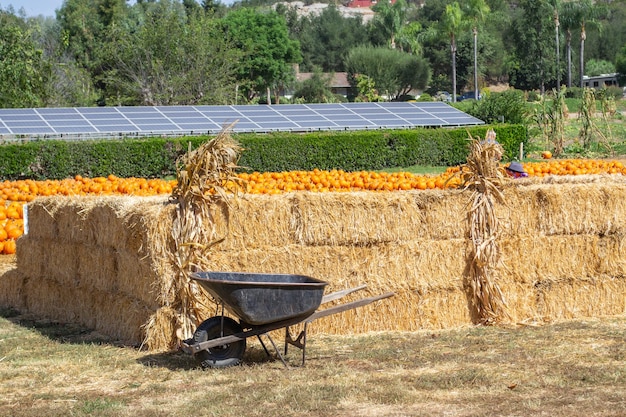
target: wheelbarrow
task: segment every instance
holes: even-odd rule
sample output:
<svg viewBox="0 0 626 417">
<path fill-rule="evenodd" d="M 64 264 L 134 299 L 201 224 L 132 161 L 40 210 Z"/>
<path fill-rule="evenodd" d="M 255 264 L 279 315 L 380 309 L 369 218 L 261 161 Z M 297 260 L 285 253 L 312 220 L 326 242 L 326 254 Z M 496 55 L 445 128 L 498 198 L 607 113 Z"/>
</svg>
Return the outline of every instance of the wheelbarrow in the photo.
<svg viewBox="0 0 626 417">
<path fill-rule="evenodd" d="M 327 282 L 304 275 L 225 272 L 194 272 L 191 277 L 216 300 L 221 308 L 221 314 L 207 319 L 200 324 L 195 331 L 192 338 L 184 341 L 181 347 L 183 351 L 197 358 L 203 368 L 221 368 L 239 364 L 245 351 L 247 338 L 256 336 L 269 357 L 270 353 L 260 336 L 265 335 L 273 346 L 283 364 L 288 366 L 283 356 L 268 333 L 274 330 L 285 328 L 284 352 L 286 356 L 289 344 L 302 350 L 302 366 L 305 362 L 307 325 L 317 319 L 366 305 L 393 296 L 392 292 L 361 299 L 319 310 L 320 306 L 365 288 L 364 285 L 323 295 Z M 302 323 L 305 327 L 296 338 L 292 337 L 290 327 Z M 224 307 L 239 320 L 224 315 Z"/>
</svg>

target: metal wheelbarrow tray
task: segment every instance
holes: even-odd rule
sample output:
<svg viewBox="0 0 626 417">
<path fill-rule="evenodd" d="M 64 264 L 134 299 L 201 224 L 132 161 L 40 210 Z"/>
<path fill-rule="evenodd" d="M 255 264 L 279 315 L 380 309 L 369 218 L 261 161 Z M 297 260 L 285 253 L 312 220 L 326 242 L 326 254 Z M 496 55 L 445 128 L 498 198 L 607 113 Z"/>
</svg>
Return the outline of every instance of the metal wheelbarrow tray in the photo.
<svg viewBox="0 0 626 417">
<path fill-rule="evenodd" d="M 365 285 L 332 293 L 324 296 L 324 290 L 328 283 L 305 275 L 222 272 L 205 271 L 194 273 L 190 276 L 240 321 L 238 322 L 222 314 L 208 319 L 201 323 L 196 330 L 192 339 L 182 342 L 182 350 L 195 356 L 200 360 L 202 366 L 215 368 L 235 365 L 239 363 L 243 355 L 248 337 L 257 336 L 267 354 L 270 355 L 260 336 L 266 334 L 284 365 L 288 366 L 267 332 L 285 327 L 285 355 L 289 344 L 302 349 L 302 364 L 305 360 L 306 334 L 307 324 L 319 318 L 363 306 L 394 295 L 394 293 L 388 293 L 334 306 L 323 310 L 317 310 L 321 305 L 336 300 L 354 292 L 364 289 Z M 304 322 L 304 329 L 295 340 L 289 331 L 289 327 Z"/>
<path fill-rule="evenodd" d="M 217 300 L 221 300 L 230 311 L 240 319 L 242 323 L 257 326 L 311 315 L 320 305 L 323 295 L 326 282 L 303 275 L 243 273 L 225 272 L 199 272 L 192 275 L 195 280 Z"/>
</svg>

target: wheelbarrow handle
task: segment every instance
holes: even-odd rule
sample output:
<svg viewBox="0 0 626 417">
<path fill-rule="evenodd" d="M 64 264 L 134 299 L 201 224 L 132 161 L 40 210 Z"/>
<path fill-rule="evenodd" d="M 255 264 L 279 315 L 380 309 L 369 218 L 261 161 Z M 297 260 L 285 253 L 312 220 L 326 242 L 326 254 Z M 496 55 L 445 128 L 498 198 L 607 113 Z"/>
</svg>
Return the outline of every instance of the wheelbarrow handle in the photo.
<svg viewBox="0 0 626 417">
<path fill-rule="evenodd" d="M 387 298 L 394 296 L 395 294 L 394 292 L 390 292 L 384 294 L 362 299 L 328 308 L 328 309 L 317 311 L 304 320 L 306 323 L 310 323 L 315 320 L 326 316 L 350 310 L 359 307 Z"/>
<path fill-rule="evenodd" d="M 352 288 L 334 292 L 327 295 L 323 296 L 320 304 L 324 304 L 341 298 L 345 296 L 360 290 L 367 288 L 367 285 L 364 284 L 357 287 Z"/>
</svg>

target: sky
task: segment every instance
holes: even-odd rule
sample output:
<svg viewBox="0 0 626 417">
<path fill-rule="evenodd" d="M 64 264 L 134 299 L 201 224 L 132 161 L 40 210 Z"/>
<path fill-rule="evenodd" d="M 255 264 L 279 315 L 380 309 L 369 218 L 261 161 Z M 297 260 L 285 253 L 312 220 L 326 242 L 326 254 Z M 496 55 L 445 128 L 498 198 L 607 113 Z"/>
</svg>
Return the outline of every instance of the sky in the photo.
<svg viewBox="0 0 626 417">
<path fill-rule="evenodd" d="M 55 9 L 60 8 L 63 3 L 63 0 L 0 0 L 0 5 L 2 9 L 6 9 L 11 4 L 17 13 L 23 6 L 27 16 L 36 16 L 41 15 L 53 17 L 55 16 Z"/>
</svg>

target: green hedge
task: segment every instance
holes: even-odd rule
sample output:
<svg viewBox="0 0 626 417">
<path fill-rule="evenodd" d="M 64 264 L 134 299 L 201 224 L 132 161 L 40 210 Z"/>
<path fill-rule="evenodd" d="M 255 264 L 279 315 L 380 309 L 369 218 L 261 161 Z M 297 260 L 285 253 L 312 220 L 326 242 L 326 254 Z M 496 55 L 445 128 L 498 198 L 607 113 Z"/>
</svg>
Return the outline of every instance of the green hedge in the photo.
<svg viewBox="0 0 626 417">
<path fill-rule="evenodd" d="M 519 125 L 497 125 L 451 129 L 430 129 L 357 131 L 343 132 L 238 134 L 232 135 L 244 146 L 239 165 L 253 172 L 325 169 L 342 169 L 346 171 L 375 170 L 415 165 L 454 166 L 465 162 L 468 151 L 469 136 L 484 138 L 488 128 L 496 130 L 498 140 L 505 149 L 505 159 L 512 159 L 518 151 L 520 143 L 528 141 L 526 127 Z M 198 137 L 71 141 L 49 140 L 7 144 L 0 146 L 0 176 L 4 181 L 24 178 L 39 179 L 64 179 L 78 174 L 88 177 L 106 176 L 112 174 L 121 177 L 161 178 L 176 176 L 175 161 L 188 149 L 189 143 L 194 149 L 210 137 Z"/>
</svg>

